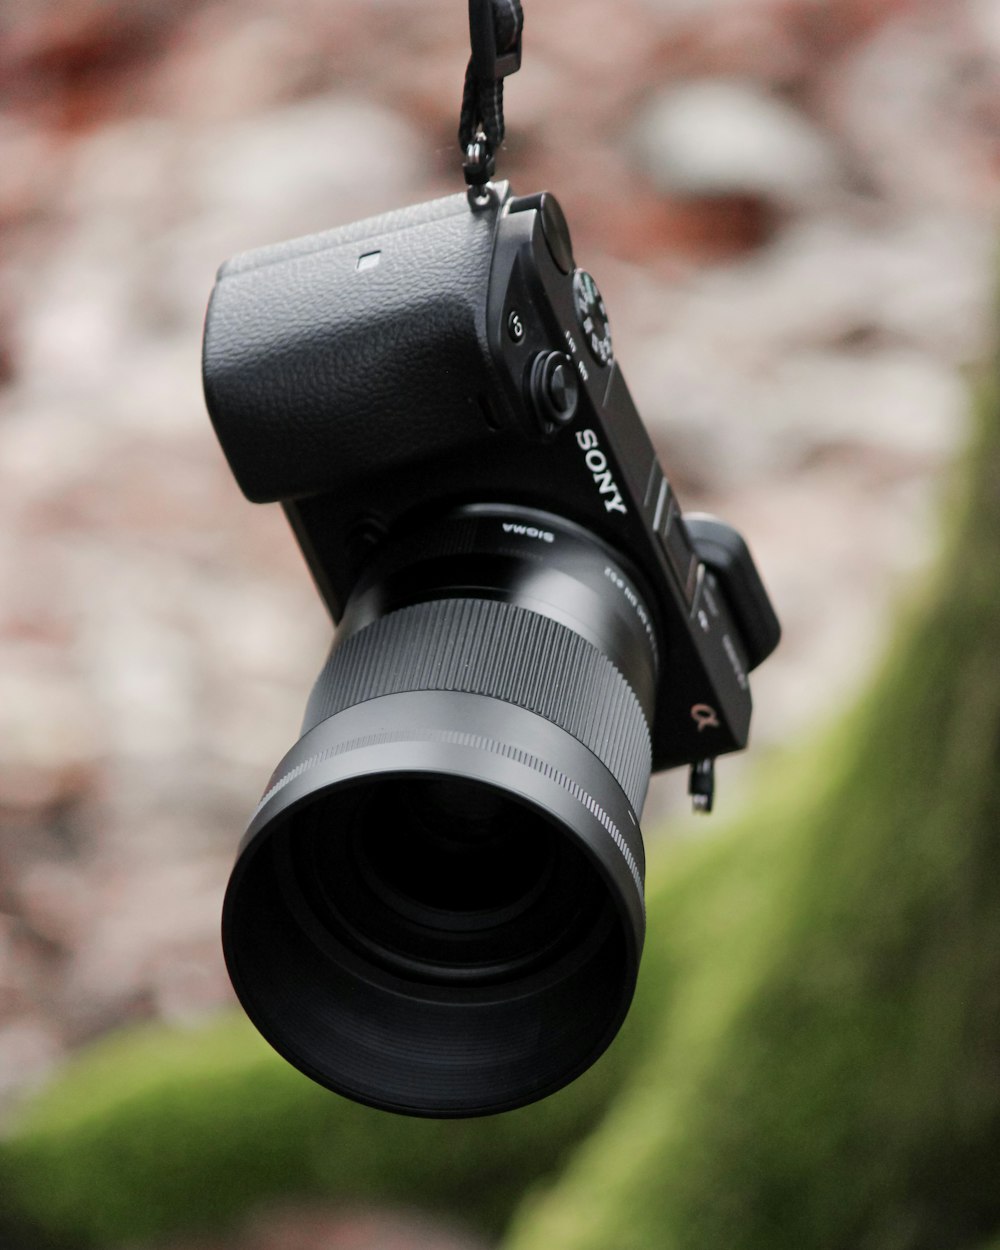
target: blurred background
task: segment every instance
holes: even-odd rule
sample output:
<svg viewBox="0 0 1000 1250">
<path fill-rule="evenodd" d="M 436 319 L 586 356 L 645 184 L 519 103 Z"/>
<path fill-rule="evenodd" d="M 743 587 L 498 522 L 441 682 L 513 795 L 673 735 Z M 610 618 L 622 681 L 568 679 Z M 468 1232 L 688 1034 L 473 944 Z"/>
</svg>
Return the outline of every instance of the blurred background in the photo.
<svg viewBox="0 0 1000 1250">
<path fill-rule="evenodd" d="M 296 737 L 307 692 L 323 660 L 331 629 L 279 509 L 247 505 L 232 482 L 203 409 L 199 371 L 201 321 L 217 265 L 235 252 L 462 188 L 455 132 L 469 39 L 462 0 L 19 0 L 0 11 L 0 1118 L 85 1043 L 131 1021 L 160 1019 L 186 1028 L 232 1001 L 218 943 L 219 903 L 241 830 L 272 768 Z M 1000 183 L 1000 4 L 991 0 L 653 0 L 525 0 L 524 63 L 506 87 L 507 141 L 497 168 L 522 193 L 551 188 L 563 203 L 581 263 L 598 277 L 610 311 L 619 361 L 685 507 L 716 512 L 746 534 L 784 624 L 784 643 L 756 678 L 752 750 L 719 766 L 719 812 L 734 813 L 768 748 L 794 740 L 853 699 L 883 646 L 893 601 L 936 550 L 943 472 L 966 433 L 969 378 L 990 344 Z M 653 838 L 670 838 L 686 808 L 683 778 L 655 779 L 644 822 Z M 295 1245 L 368 1245 L 365 1232 L 309 1234 Z M 382 1231 L 378 1245 L 419 1244 L 414 1229 Z M 685 836 L 712 837 L 708 821 L 683 825 Z"/>
</svg>

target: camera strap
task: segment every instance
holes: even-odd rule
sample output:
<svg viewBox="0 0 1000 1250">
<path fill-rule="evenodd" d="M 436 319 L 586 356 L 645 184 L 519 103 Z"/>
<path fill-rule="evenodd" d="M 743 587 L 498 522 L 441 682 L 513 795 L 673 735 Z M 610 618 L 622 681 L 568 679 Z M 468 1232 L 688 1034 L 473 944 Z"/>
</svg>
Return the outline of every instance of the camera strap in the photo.
<svg viewBox="0 0 1000 1250">
<path fill-rule="evenodd" d="M 503 94 L 503 79 L 520 68 L 523 15 L 520 0 L 469 0 L 469 17 L 472 54 L 466 71 L 458 136 L 464 159 L 464 175 L 469 187 L 481 189 L 493 175 L 495 168 L 495 152 L 504 139 Z"/>
</svg>

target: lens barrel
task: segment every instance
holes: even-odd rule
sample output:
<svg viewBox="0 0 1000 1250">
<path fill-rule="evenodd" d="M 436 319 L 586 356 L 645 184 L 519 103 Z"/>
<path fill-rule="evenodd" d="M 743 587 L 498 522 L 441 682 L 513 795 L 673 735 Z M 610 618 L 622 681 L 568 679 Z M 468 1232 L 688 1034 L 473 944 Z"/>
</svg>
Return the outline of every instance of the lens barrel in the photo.
<svg viewBox="0 0 1000 1250">
<path fill-rule="evenodd" d="M 330 656 L 310 697 L 302 737 L 278 767 L 243 839 L 224 904 L 223 945 L 232 982 L 248 1015 L 274 1048 L 312 1079 L 357 1101 L 407 1114 L 456 1118 L 508 1110 L 550 1094 L 582 1073 L 613 1040 L 632 999 L 643 939 L 643 851 L 638 822 L 651 768 L 650 737 L 657 662 L 655 635 L 647 607 L 620 559 L 593 536 L 564 520 L 534 510 L 480 504 L 458 510 L 386 545 L 352 595 Z"/>
</svg>

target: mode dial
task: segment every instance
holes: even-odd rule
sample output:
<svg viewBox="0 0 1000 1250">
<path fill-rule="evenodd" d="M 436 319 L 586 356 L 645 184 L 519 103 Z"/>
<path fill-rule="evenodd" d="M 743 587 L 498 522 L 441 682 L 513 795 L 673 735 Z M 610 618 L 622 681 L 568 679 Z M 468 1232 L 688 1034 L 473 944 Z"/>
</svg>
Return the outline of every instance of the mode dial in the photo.
<svg viewBox="0 0 1000 1250">
<path fill-rule="evenodd" d="M 592 276 L 585 271 L 577 269 L 573 278 L 573 289 L 574 305 L 579 325 L 594 361 L 601 366 L 607 366 L 614 358 L 609 323 L 604 303 L 596 283 Z"/>
</svg>

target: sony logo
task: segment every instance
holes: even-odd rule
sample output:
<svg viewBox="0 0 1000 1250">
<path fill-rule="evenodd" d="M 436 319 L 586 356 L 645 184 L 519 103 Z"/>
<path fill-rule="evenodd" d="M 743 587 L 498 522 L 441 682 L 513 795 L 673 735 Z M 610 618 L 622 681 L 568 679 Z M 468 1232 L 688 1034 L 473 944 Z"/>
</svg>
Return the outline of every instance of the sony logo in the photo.
<svg viewBox="0 0 1000 1250">
<path fill-rule="evenodd" d="M 608 467 L 607 458 L 599 448 L 597 435 L 592 429 L 586 429 L 576 432 L 576 439 L 579 445 L 586 453 L 584 458 L 601 495 L 610 497 L 603 500 L 607 512 L 615 511 L 625 514 L 627 510 L 619 490 Z"/>
</svg>

